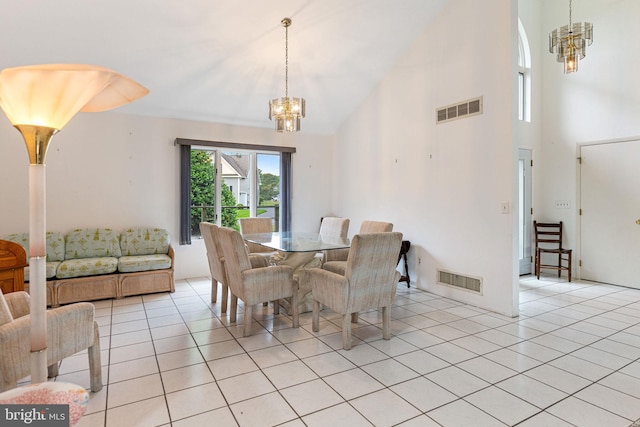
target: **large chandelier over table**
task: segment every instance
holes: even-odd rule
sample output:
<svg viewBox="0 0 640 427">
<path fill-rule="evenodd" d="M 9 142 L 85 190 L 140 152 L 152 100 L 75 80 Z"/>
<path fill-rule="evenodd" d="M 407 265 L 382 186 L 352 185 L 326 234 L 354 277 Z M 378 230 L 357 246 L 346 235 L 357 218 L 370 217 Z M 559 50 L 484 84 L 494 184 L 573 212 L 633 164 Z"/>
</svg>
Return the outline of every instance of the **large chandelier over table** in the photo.
<svg viewBox="0 0 640 427">
<path fill-rule="evenodd" d="M 279 132 L 296 132 L 300 130 L 300 119 L 305 117 L 305 99 L 301 98 L 289 97 L 288 88 L 288 28 L 292 22 L 290 18 L 283 18 L 281 23 L 285 30 L 285 96 L 280 98 L 274 98 L 269 103 L 269 120 L 275 119 L 275 130 Z"/>
<path fill-rule="evenodd" d="M 586 22 L 572 23 L 572 0 L 569 0 L 569 24 L 552 31 L 549 35 L 549 49 L 550 53 L 556 53 L 558 62 L 564 63 L 564 74 L 576 72 L 578 69 L 578 61 L 586 56 L 586 47 L 592 44 L 593 38 L 593 24 Z"/>
</svg>

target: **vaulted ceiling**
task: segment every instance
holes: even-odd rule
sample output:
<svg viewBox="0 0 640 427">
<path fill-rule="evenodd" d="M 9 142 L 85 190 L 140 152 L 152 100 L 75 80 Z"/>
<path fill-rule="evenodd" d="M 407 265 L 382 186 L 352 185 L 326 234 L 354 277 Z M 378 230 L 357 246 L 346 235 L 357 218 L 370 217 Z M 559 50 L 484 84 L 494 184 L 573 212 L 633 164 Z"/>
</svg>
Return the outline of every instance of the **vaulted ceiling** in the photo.
<svg viewBox="0 0 640 427">
<path fill-rule="evenodd" d="M 374 88 L 399 57 L 438 15 L 448 0 L 47 0 L 0 0 L 0 37 L 2 41 L 0 68 L 43 63 L 90 63 L 113 69 L 132 78 L 150 89 L 150 95 L 118 110 L 126 113 L 271 128 L 273 124 L 267 118 L 269 99 L 284 96 L 285 31 L 280 22 L 286 16 L 294 21 L 289 30 L 289 95 L 305 97 L 307 104 L 307 115 L 302 124 L 303 131 L 326 134 L 332 134 Z"/>
</svg>

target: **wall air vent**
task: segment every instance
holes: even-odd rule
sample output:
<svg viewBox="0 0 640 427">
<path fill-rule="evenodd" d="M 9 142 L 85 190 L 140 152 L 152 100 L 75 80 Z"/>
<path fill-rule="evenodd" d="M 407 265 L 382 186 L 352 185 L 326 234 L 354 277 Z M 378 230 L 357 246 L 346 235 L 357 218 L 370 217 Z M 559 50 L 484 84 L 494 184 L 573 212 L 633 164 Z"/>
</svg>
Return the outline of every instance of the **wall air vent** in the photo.
<svg viewBox="0 0 640 427">
<path fill-rule="evenodd" d="M 436 111 L 436 123 L 439 124 L 453 120 L 472 116 L 482 114 L 483 110 L 482 96 L 455 104 L 438 108 Z"/>
<path fill-rule="evenodd" d="M 462 275 L 438 269 L 437 272 L 438 277 L 437 282 L 440 284 L 451 286 L 464 290 L 470 291 L 482 294 L 482 279 L 475 277 Z"/>
</svg>

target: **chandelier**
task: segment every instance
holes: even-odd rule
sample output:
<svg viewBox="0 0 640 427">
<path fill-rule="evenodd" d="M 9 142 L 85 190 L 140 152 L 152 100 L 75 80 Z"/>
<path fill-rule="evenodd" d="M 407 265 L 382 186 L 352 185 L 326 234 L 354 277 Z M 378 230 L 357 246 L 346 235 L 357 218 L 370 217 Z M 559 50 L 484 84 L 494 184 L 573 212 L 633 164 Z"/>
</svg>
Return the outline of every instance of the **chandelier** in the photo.
<svg viewBox="0 0 640 427">
<path fill-rule="evenodd" d="M 290 18 L 283 18 L 281 23 L 285 30 L 285 96 L 280 98 L 274 98 L 269 103 L 269 120 L 275 119 L 275 130 L 278 132 L 296 132 L 300 130 L 300 119 L 305 117 L 305 102 L 304 98 L 289 97 L 288 88 L 288 28 L 292 22 Z"/>
<path fill-rule="evenodd" d="M 572 0 L 569 0 L 569 24 L 552 31 L 549 35 L 549 49 L 550 53 L 556 53 L 558 62 L 564 63 L 564 73 L 567 74 L 578 71 L 578 61 L 586 56 L 586 47 L 592 44 L 593 38 L 593 24 L 586 22 L 572 23 Z"/>
</svg>

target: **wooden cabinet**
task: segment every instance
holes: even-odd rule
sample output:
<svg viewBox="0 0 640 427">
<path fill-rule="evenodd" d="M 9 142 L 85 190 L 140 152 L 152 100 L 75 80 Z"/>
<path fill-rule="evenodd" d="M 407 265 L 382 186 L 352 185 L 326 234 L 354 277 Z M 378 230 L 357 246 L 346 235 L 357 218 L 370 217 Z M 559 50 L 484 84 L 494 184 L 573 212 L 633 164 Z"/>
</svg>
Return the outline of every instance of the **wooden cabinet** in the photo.
<svg viewBox="0 0 640 427">
<path fill-rule="evenodd" d="M 24 268 L 28 265 L 25 251 L 19 244 L 4 240 L 0 240 L 0 288 L 3 294 L 24 290 Z"/>
</svg>

